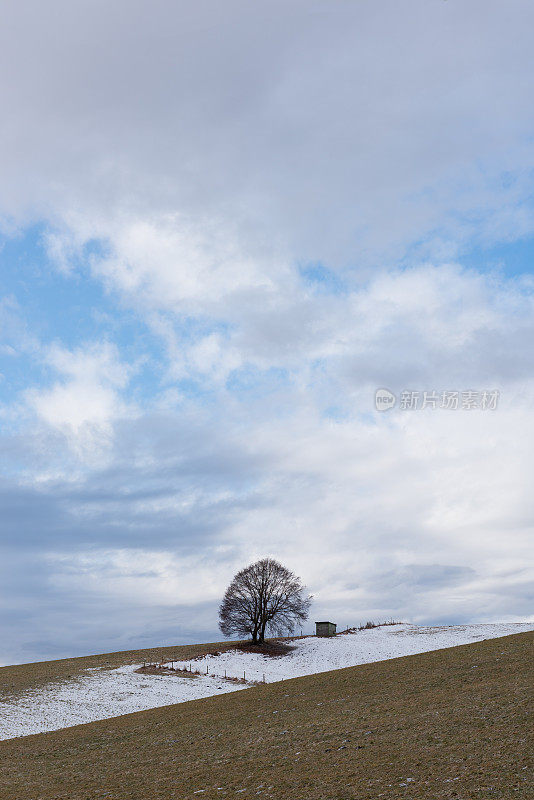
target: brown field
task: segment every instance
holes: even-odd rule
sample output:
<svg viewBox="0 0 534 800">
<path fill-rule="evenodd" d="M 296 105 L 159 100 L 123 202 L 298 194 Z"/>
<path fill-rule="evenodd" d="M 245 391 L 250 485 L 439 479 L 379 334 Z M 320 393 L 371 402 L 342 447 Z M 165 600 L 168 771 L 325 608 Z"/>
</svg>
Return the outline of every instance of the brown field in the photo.
<svg viewBox="0 0 534 800">
<path fill-rule="evenodd" d="M 528 718 L 533 687 L 532 633 L 523 634 L 320 674 L 129 715 L 55 732 L 0 742 L 0 797 L 4 800 L 183 800 L 222 798 L 301 800 L 393 800 L 404 798 L 432 800 L 505 800 L 534 798 Z"/>
</svg>

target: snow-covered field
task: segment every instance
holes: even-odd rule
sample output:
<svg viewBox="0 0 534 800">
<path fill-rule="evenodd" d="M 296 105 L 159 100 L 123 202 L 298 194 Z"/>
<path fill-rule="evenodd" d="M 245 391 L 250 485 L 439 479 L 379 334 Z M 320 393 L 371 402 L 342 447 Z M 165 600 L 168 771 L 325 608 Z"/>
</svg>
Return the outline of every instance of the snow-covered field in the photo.
<svg viewBox="0 0 534 800">
<path fill-rule="evenodd" d="M 481 640 L 534 630 L 534 623 L 501 623 L 435 627 L 421 627 L 413 625 L 397 625 L 371 629 L 327 639 L 309 637 L 293 642 L 295 649 L 288 655 L 276 658 L 233 650 L 216 656 L 209 656 L 190 662 L 174 662 L 175 667 L 191 665 L 193 669 L 210 673 L 196 678 L 188 678 L 171 675 L 153 675 L 136 673 L 137 664 L 110 670 L 88 670 L 84 677 L 30 691 L 10 702 L 0 703 L 0 740 L 58 729 L 147 709 L 244 689 L 247 685 L 224 681 L 224 675 L 242 679 L 245 672 L 247 681 L 263 681 L 270 682 L 459 645 Z"/>
</svg>

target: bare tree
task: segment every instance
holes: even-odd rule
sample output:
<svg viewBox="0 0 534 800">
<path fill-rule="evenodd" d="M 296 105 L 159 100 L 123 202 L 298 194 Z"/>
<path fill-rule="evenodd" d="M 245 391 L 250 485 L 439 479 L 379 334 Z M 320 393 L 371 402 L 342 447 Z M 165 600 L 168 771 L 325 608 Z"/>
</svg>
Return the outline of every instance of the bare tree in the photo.
<svg viewBox="0 0 534 800">
<path fill-rule="evenodd" d="M 225 636 L 236 634 L 245 636 L 250 635 L 254 643 L 263 643 L 267 629 L 275 634 L 290 633 L 298 623 L 302 623 L 307 619 L 312 598 L 305 595 L 305 588 L 297 576 L 274 559 L 266 558 L 254 563 L 237 573 L 226 591 L 219 610 L 219 627 Z"/>
</svg>

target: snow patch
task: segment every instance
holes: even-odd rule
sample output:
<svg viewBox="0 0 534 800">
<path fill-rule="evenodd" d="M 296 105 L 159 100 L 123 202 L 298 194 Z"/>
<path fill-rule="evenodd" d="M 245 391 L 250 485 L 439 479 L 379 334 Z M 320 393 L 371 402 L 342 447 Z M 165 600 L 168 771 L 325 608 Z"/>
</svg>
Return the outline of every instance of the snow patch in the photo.
<svg viewBox="0 0 534 800">
<path fill-rule="evenodd" d="M 274 657 L 235 650 L 186 662 L 173 662 L 176 668 L 190 666 L 203 673 L 208 669 L 209 674 L 190 679 L 176 675 L 154 675 L 136 673 L 137 665 L 130 665 L 111 670 L 87 669 L 87 675 L 71 681 L 50 685 L 27 692 L 15 699 L 0 703 L 0 740 L 59 729 L 134 712 L 245 689 L 247 685 L 224 680 L 225 670 L 228 677 L 242 679 L 245 672 L 247 681 L 262 681 L 271 682 L 450 647 L 481 640 L 534 630 L 534 622 L 427 627 L 404 625 L 382 627 L 329 638 L 308 637 L 293 642 L 294 650 L 286 656 Z"/>
</svg>

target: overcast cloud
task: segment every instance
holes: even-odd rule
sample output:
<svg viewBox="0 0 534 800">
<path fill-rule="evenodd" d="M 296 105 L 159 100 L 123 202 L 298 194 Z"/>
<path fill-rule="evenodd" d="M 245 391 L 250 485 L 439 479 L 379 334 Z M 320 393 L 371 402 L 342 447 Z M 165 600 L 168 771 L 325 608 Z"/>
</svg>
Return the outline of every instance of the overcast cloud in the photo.
<svg viewBox="0 0 534 800">
<path fill-rule="evenodd" d="M 534 221 L 532 191 L 534 160 L 532 32 L 534 8 L 530 0 L 336 0 L 276 2 L 106 2 L 4 2 L 0 27 L 0 263 L 1 455 L 0 663 L 217 637 L 217 602 L 237 567 L 269 554 L 298 572 L 315 596 L 313 615 L 348 624 L 386 616 L 426 623 L 532 619 L 533 285 Z M 494 410 L 374 410 L 374 391 L 381 386 L 394 391 L 497 390 L 500 399 Z"/>
</svg>

